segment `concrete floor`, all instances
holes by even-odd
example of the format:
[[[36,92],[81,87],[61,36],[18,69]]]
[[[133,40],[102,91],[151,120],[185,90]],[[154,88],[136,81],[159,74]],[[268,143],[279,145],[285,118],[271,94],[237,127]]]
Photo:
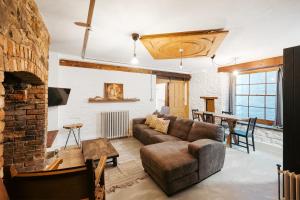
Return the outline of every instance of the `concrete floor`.
[[[277,177],[276,164],[282,162],[282,149],[257,144],[257,151],[247,154],[244,149],[235,148],[231,149],[227,148],[225,163],[224,167],[222,171],[195,185],[171,197],[167,197],[161,190],[152,180],[150,177],[145,179],[134,185],[129,187],[117,190],[114,192],[107,195],[107,200],[119,200],[123,199],[130,200],[161,200],[165,199],[188,200],[240,200],[272,200],[276,199],[277,191]],[[132,137],[127,139],[114,140],[112,143],[120,153],[120,162],[132,159],[139,159],[139,148],[143,145]]]

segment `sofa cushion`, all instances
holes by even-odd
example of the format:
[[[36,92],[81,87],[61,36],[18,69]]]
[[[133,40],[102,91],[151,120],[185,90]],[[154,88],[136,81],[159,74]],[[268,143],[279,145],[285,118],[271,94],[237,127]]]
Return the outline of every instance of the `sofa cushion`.
[[[186,140],[188,136],[188,134],[194,122],[193,120],[183,119],[177,119],[174,123],[174,124],[169,133],[171,135],[179,138],[183,140]]]
[[[188,150],[191,155],[198,159],[199,165],[199,179],[200,181],[217,172],[221,170],[224,164],[226,147],[223,143],[214,140],[208,139],[201,139],[196,141],[189,144],[188,146]]]
[[[140,132],[145,129],[151,129],[147,126],[149,125],[141,124],[136,124],[134,127],[136,130]]]
[[[159,132],[149,128],[145,129],[143,129],[140,133],[139,139],[143,142],[142,143],[147,145],[148,144],[152,144],[155,142],[153,141],[152,140],[152,136],[157,135],[161,135],[163,134]]]
[[[141,134],[142,130],[146,129],[150,129],[147,125],[143,124],[133,124],[133,136],[138,139],[140,140],[140,138],[142,134],[142,132]]]
[[[223,140],[223,131],[221,127],[217,125],[203,122],[194,122],[194,123],[188,135],[187,140],[187,141],[192,142],[201,139],[210,139],[222,142]]]
[[[155,135],[151,137],[152,142],[154,143],[158,143],[170,141],[182,141],[178,138],[170,135],[161,134],[159,135]]]
[[[159,177],[167,182],[171,182],[194,172],[198,170],[198,160],[188,153],[188,142],[184,141],[175,141],[177,142],[171,141],[173,142],[168,142],[160,143],[142,147],[140,150],[141,158],[143,164],[146,168],[150,168]]]
[[[168,130],[168,134],[170,134],[170,130],[174,127],[174,124],[177,118],[176,116],[169,115],[165,115],[163,118],[163,119],[168,120],[170,120],[170,122]]]

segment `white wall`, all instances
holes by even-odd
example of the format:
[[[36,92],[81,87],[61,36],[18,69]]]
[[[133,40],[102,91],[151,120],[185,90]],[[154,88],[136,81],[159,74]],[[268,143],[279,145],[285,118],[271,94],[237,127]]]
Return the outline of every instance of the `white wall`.
[[[192,78],[190,84],[190,108],[193,109],[205,110],[205,103],[203,99],[200,99],[200,96],[214,96],[218,97],[218,98],[215,103],[216,108],[216,112],[220,112],[223,110],[228,110],[229,92],[229,78],[228,74],[224,73],[219,73],[215,70],[208,70],[204,71],[195,73],[192,74]]]
[[[48,110],[48,130],[59,130],[59,133],[54,143],[52,148],[58,148],[64,145],[67,137],[67,132],[62,127],[62,125],[81,121],[84,125],[81,135],[83,139],[90,139],[102,136],[99,130],[99,113],[103,111],[108,111],[129,110],[130,114],[130,118],[143,117],[155,110],[155,89],[156,77],[152,75],[152,91],[153,101],[150,101],[151,95],[151,75],[135,73],[122,72],[80,68],[66,67],[59,66],[59,58],[69,58],[80,59],[57,53],[51,52],[49,62],[49,86],[56,87],[62,87],[71,88],[71,93],[67,105],[56,107],[50,107]],[[228,110],[228,98],[229,78],[228,74],[217,73],[215,69],[194,73],[192,74],[192,78],[190,84],[190,108],[197,108],[204,111],[204,100],[200,99],[200,96],[217,96],[216,105],[216,111]],[[139,98],[141,102],[130,103],[92,104],[88,103],[88,97],[103,96],[104,82],[124,83],[124,98]],[[71,136],[70,144],[76,143]]]
[[[59,60],[59,55],[55,53],[51,52],[50,51],[49,57],[49,61],[48,82],[48,86],[51,87],[56,87],[58,86],[59,72],[58,64]],[[58,124],[59,108],[57,107],[49,107],[48,110],[48,130],[58,130]]]
[[[90,139],[103,136],[99,131],[99,114],[103,111],[110,111],[129,110],[130,118],[143,117],[155,110],[155,101],[149,101],[151,97],[151,75],[137,73],[133,73],[113,71],[67,67],[60,67],[58,61],[60,57],[66,58],[66,56],[54,53],[50,53],[49,86],[71,88],[71,91],[67,105],[57,107],[49,108],[49,117],[48,115],[49,130],[54,129],[59,130],[59,133],[53,145],[53,148],[57,148],[63,146],[67,137],[67,132],[61,127],[65,124],[77,122],[81,121],[84,125],[81,132],[82,139]],[[104,90],[103,92],[105,82],[118,83],[124,84],[124,98],[139,98],[140,102],[128,103],[106,103],[102,104],[94,103],[88,103],[88,97],[103,96]],[[154,100],[155,100],[155,89],[156,77],[152,75],[152,95]],[[73,138],[71,138],[70,144],[74,144]]]

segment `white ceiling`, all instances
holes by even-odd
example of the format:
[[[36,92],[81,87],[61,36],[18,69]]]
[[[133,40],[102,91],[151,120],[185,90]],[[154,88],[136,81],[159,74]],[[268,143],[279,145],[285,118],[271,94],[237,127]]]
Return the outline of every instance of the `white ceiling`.
[[[133,48],[133,43],[130,35],[134,32],[140,33],[141,35],[174,32],[190,31],[207,29],[224,28],[230,31],[216,54],[216,64],[234,64],[233,59],[237,57],[237,62],[242,62],[281,55],[283,48],[300,45],[300,0],[177,0],[153,0],[149,1],[133,0],[96,0],[92,31],[90,35],[86,56],[94,59],[130,64]],[[36,0],[51,35],[51,51],[80,56],[83,41],[84,29],[73,24],[76,21],[86,22],[89,0]],[[138,41],[137,48],[137,55],[140,61],[139,66],[178,71],[179,60],[153,60],[143,45]],[[209,58],[199,58],[185,59],[183,63],[185,71],[191,72],[206,70],[213,67]]]

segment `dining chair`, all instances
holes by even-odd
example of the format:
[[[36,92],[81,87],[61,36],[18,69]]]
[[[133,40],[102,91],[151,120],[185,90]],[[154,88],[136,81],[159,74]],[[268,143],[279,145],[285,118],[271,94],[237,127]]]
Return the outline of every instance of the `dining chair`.
[[[215,122],[213,114],[207,113],[204,112],[203,115],[203,121],[205,122],[214,124]]]
[[[232,133],[230,133],[232,137],[233,135],[237,136],[237,144],[231,142],[233,141],[231,139],[230,143],[231,148],[233,143],[234,144],[241,147],[246,148],[247,148],[247,152],[249,155],[249,146],[251,146],[253,147],[253,151],[255,151],[254,133],[256,124],[257,118],[249,118],[247,127],[246,131],[240,130],[236,130]],[[246,142],[244,142],[240,141],[240,137],[242,137],[246,139]],[[248,138],[251,137],[252,139],[252,144],[249,144]],[[239,144],[241,143],[246,145],[246,146]]]
[[[221,119],[220,125],[224,128],[224,142],[226,138],[226,129],[229,129],[228,123],[227,123],[226,119],[222,118]],[[229,111],[222,111],[222,114],[232,115],[233,113]]]
[[[192,118],[193,120],[198,119],[200,122],[200,116],[195,114],[195,112],[198,112],[200,110],[198,109],[192,109]]]

